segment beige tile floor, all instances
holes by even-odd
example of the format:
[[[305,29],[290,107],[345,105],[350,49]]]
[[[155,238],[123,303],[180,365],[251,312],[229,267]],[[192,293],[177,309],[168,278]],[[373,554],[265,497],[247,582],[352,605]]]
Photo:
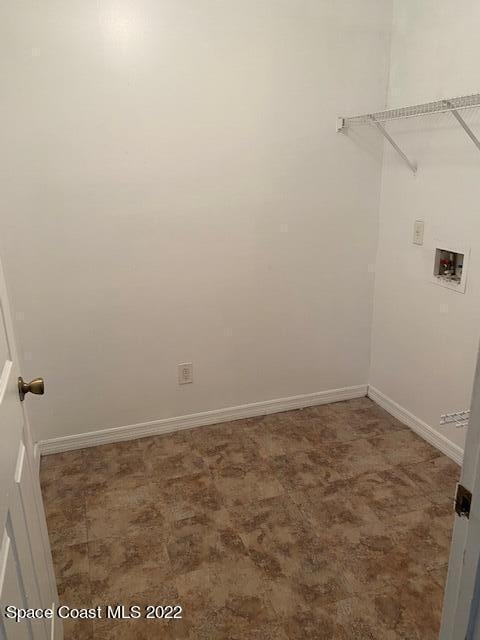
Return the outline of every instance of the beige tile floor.
[[[82,607],[112,604],[182,605],[182,620],[87,621],[66,623],[66,639],[193,640],[329,640],[432,640],[437,639],[453,518],[452,501],[459,468],[368,399],[361,399],[44,457],[41,466],[41,479],[60,598],[67,606]]]

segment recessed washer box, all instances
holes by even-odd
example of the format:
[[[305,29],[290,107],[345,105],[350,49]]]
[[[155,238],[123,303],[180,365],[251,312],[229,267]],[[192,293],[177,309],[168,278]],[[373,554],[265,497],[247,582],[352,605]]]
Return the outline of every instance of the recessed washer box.
[[[433,276],[432,281],[436,284],[461,293],[465,293],[467,277],[470,248],[454,246],[445,243],[438,243],[434,250],[434,255]]]

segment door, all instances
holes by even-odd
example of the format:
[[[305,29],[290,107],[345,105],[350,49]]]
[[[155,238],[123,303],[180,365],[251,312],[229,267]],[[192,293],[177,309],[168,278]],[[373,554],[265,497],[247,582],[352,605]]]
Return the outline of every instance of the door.
[[[480,640],[480,618],[479,613],[480,591],[480,353],[477,359],[477,366],[474,383],[471,411],[460,484],[473,494],[469,517],[457,515],[455,519],[444,602],[440,640]]]
[[[0,639],[5,640],[59,640],[62,636],[61,624],[56,618],[24,619],[18,622],[13,616],[14,610],[7,611],[7,607],[22,609],[55,609],[58,601],[46,526],[42,503],[37,469],[34,463],[29,427],[19,395],[18,379],[19,374],[4,277],[0,264],[0,488],[0,601],[1,605],[0,626]]]

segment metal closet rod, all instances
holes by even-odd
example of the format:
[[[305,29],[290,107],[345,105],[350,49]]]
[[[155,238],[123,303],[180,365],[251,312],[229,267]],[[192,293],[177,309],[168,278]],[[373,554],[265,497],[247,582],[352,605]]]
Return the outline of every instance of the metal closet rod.
[[[480,141],[462,117],[458,111],[471,108],[480,107],[480,94],[472,94],[472,95],[447,99],[373,113],[349,117],[342,117],[337,119],[337,131],[345,134],[350,126],[361,125],[375,125],[382,134],[398,153],[414,174],[417,170],[417,164],[408,158],[385,128],[384,124],[390,121],[439,113],[451,113],[455,118],[476,146],[480,151]]]

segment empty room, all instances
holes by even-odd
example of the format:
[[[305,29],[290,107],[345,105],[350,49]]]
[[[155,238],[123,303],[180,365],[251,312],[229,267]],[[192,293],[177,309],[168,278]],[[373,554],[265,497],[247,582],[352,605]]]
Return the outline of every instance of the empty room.
[[[480,3],[472,0],[222,0],[21,0],[0,3],[0,423],[4,438],[1,450],[0,639],[8,640],[480,640],[480,423],[480,39]]]

